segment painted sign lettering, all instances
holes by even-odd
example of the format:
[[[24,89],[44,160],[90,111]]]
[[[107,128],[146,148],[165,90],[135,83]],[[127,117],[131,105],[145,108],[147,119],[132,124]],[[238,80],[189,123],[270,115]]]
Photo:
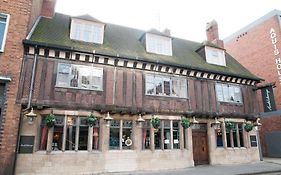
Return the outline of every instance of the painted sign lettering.
[[[281,61],[279,49],[278,50],[277,44],[278,42],[275,30],[272,27],[270,30],[270,36],[271,42],[273,46],[273,53],[275,57],[276,68],[277,70],[278,80],[281,85]]]

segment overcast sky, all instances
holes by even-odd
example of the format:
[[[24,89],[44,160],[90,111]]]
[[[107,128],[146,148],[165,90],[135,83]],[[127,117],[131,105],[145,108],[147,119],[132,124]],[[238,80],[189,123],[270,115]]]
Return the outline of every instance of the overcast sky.
[[[250,23],[266,14],[274,9],[281,10],[281,0],[191,0],[193,1],[187,0],[57,0],[56,11],[62,13],[74,16],[84,14],[88,14],[106,23],[111,23],[135,28],[147,31],[152,28],[155,28],[161,31],[165,28],[170,29],[172,36],[200,42],[206,40],[205,28],[207,23],[214,19],[218,22],[220,39],[223,39]]]

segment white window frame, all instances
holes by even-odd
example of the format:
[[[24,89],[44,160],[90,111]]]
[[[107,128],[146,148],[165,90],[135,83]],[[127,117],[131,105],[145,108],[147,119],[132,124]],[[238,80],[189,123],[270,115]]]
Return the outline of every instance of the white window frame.
[[[207,63],[221,66],[226,66],[225,53],[225,51],[221,49],[216,48],[207,46],[205,46],[205,50],[206,60]]]
[[[184,78],[180,77],[176,77],[161,75],[149,74],[145,74],[145,95],[154,96],[175,97],[173,98],[188,98],[188,91],[187,80]],[[180,94],[173,93],[173,81],[179,81],[177,82],[183,81],[183,85],[181,85],[177,88],[179,88],[183,91],[180,91]],[[165,94],[164,92],[165,90],[164,86],[164,81],[167,82],[169,82],[169,94]],[[157,85],[156,85],[158,82],[161,83],[161,86],[158,86],[158,88],[161,87],[161,92],[163,93],[157,94]],[[151,89],[153,93],[148,93],[149,85],[153,85],[153,90],[151,87],[150,91]],[[149,81],[150,80],[152,81]]]
[[[73,19],[71,20],[70,39],[76,40],[93,43],[99,44],[103,44],[104,34],[104,24],[95,22],[78,19]],[[87,38],[86,32],[90,33],[89,34]]]
[[[9,14],[1,13],[0,12],[0,17],[6,18],[6,21],[4,22],[0,21],[0,23],[5,23],[6,25],[5,24],[4,34],[2,42],[2,45],[0,45],[0,52],[4,52],[5,45],[7,36],[9,23],[10,19],[10,15]]]
[[[215,87],[216,91],[216,96],[218,101],[221,102],[235,103],[239,104],[243,104],[243,101],[241,87],[237,85],[228,84],[224,83],[216,83]]]
[[[57,72],[56,87],[70,88],[79,89],[90,90],[103,91],[103,68],[95,67],[91,66],[87,66],[74,64],[59,62],[57,68]],[[99,84],[93,84],[94,82],[94,77],[97,77],[101,79]],[[90,82],[88,83],[90,84],[84,84],[85,80]],[[88,75],[90,74],[85,75],[85,72],[89,73],[89,72],[93,74]],[[65,66],[64,70],[61,69],[61,66]],[[59,80],[63,80],[61,79],[66,80],[63,82]],[[64,73],[65,77],[62,77]],[[74,82],[73,78],[74,79],[76,80]],[[90,78],[86,77],[90,76]]]
[[[159,54],[163,55],[172,56],[172,39],[169,37],[162,36],[154,34],[148,33],[146,33],[146,51],[152,53]]]

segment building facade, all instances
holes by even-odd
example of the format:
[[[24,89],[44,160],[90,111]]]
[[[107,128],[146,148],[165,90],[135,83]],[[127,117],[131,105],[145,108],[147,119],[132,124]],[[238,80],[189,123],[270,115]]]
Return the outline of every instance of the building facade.
[[[17,102],[22,105],[23,110],[29,103],[35,114],[30,115],[27,110],[21,113],[19,152],[17,156],[16,174],[87,174],[105,172],[170,169],[190,167],[201,164],[219,164],[242,163],[259,161],[259,154],[257,145],[256,130],[252,128],[248,130],[246,125],[252,127],[257,118],[258,110],[255,88],[260,79],[252,74],[227,53],[223,47],[223,42],[218,38],[217,25],[214,21],[208,25],[207,31],[208,41],[199,43],[172,37],[168,31],[160,32],[156,30],[144,31],[102,22],[88,15],[74,17],[57,13],[53,18],[41,17],[31,34],[24,42],[24,56]],[[189,123],[191,127],[184,127],[183,122]]]
[[[18,92],[20,72],[23,59],[24,48],[22,42],[26,37],[40,14],[43,0],[21,0],[13,1],[1,0],[0,3],[0,158],[0,174],[6,175],[13,174],[16,155],[17,140],[21,109],[21,104],[16,103],[17,94]]]
[[[243,65],[256,75],[264,79],[263,84],[275,83],[274,93],[277,111],[263,114],[262,121],[263,126],[261,129],[261,139],[263,155],[274,157],[281,157],[281,150],[279,149],[281,145],[281,114],[280,110],[281,106],[281,74],[280,70],[281,68],[280,51],[281,47],[280,40],[281,40],[280,19],[281,12],[277,10],[274,10],[233,34],[224,40],[226,50]],[[259,102],[261,111],[263,111],[262,95],[259,93]],[[239,51],[243,49],[243,52]]]

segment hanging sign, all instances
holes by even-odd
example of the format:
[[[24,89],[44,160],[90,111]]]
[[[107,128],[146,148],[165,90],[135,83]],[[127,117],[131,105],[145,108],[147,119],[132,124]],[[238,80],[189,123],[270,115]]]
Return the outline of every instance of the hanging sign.
[[[264,110],[264,112],[269,112],[276,111],[276,106],[274,97],[273,90],[272,86],[269,86],[265,87],[261,89],[263,102]]]

